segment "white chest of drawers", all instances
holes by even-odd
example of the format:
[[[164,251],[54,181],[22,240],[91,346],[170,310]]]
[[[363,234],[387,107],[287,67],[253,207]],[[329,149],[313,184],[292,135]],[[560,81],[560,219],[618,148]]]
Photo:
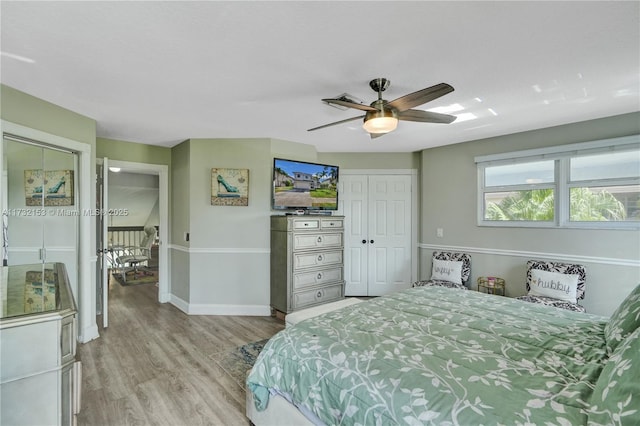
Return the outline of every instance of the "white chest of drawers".
[[[0,425],[61,425],[68,426],[76,424],[76,416],[80,407],[81,364],[76,359],[77,312],[69,284],[65,266],[61,263],[40,264],[3,267],[0,282],[2,301],[0,308]]]
[[[281,312],[288,313],[304,308],[338,300],[344,298],[343,255],[343,244],[344,218],[340,216],[319,216],[306,215],[302,216],[271,216],[271,270],[270,274],[271,292],[271,307]]]

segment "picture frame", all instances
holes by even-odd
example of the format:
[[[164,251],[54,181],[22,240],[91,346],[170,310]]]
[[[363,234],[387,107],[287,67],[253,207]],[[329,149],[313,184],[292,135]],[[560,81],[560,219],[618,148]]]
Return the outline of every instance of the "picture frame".
[[[249,169],[221,168],[211,168],[211,205],[220,206],[248,206]]]
[[[24,170],[25,190],[25,206],[31,206],[57,207],[74,205],[74,170],[46,170],[36,169],[34,170]]]

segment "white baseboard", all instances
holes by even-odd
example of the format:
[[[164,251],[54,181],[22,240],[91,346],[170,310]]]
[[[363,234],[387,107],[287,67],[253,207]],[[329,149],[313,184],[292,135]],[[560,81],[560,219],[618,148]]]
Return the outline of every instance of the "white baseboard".
[[[171,297],[172,297],[170,293],[168,293],[162,292],[164,293],[160,293],[158,299],[160,303],[166,303],[171,301]]]
[[[99,337],[99,334],[97,324],[94,323],[89,326],[83,329],[79,336],[78,340],[82,343],[86,343]]]
[[[189,307],[189,314],[196,315],[209,315],[238,316],[271,316],[271,309],[269,306],[257,305],[232,305],[210,304],[191,304]]]
[[[187,314],[189,314],[189,303],[180,298],[172,294],[171,293],[169,302],[183,312]]]
[[[174,295],[171,295],[170,303],[172,304],[182,311],[189,315],[210,315],[233,316],[271,316],[271,310],[270,306],[260,305],[234,305],[212,304],[190,304],[187,302]]]

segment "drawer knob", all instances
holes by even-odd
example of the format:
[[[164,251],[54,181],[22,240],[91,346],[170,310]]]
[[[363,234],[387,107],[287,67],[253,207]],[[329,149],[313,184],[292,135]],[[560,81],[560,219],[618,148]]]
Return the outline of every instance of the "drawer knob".
[[[322,242],[322,238],[320,235],[317,239],[317,242],[320,243]]]
[[[317,278],[318,280],[322,279],[322,273],[318,273]]]
[[[362,244],[366,244],[367,242],[367,240],[363,239],[362,242]]]
[[[318,255],[318,261],[322,261],[323,259],[322,255]]]
[[[322,292],[320,291],[319,290],[316,296],[317,298],[321,298],[322,296]]]

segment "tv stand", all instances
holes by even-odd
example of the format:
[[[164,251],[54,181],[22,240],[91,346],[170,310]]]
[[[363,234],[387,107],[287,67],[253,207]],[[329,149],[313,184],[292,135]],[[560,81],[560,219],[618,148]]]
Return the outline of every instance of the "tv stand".
[[[303,209],[295,211],[285,212],[285,216],[300,216],[305,215],[324,216],[332,216],[332,211],[326,211],[302,210]]]

